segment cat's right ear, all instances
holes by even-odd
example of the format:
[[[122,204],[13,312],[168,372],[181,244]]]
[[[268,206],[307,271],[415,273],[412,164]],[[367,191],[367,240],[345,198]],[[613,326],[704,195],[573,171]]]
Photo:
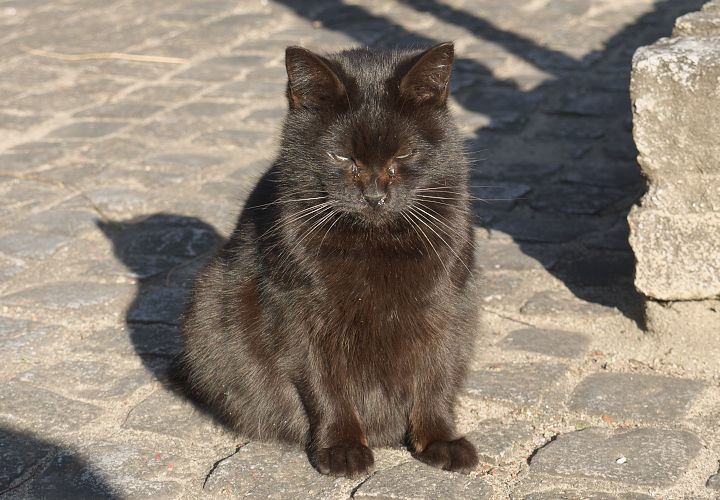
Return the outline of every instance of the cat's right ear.
[[[342,102],[346,91],[343,84],[335,73],[321,56],[301,47],[291,46],[286,49],[286,56],[285,60],[288,78],[287,96],[291,110],[303,108],[317,110],[322,110]]]

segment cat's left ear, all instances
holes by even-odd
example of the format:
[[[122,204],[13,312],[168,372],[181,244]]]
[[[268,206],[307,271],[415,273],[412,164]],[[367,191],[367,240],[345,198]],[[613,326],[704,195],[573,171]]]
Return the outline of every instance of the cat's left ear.
[[[454,54],[454,46],[452,42],[445,42],[430,48],[418,56],[412,66],[402,79],[400,83],[400,90],[402,95],[414,101],[442,106],[446,103],[449,91],[449,84]]]

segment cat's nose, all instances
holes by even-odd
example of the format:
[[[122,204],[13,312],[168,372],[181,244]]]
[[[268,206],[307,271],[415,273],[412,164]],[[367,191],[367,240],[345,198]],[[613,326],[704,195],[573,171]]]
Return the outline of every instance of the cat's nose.
[[[367,203],[372,207],[376,207],[379,205],[383,205],[385,201],[386,195],[384,194],[364,194],[363,196]]]

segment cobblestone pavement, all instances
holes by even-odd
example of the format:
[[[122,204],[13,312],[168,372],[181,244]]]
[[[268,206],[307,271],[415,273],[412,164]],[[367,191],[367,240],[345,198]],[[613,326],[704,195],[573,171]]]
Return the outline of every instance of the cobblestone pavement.
[[[0,496],[48,498],[119,497],[194,498],[200,496],[458,498],[712,498],[720,496],[720,347],[679,330],[663,337],[642,332],[641,303],[632,286],[633,258],[627,243],[626,213],[643,191],[632,142],[628,91],[630,59],[634,49],[669,33],[676,16],[699,8],[699,1],[601,0],[421,0],[355,2],[136,0],[0,1],[0,394]],[[453,82],[454,110],[473,156],[474,194],[489,201],[476,203],[479,265],[483,272],[484,324],[459,412],[460,427],[478,447],[483,463],[468,477],[425,468],[401,448],[377,450],[377,472],[358,482],[321,476],[310,468],[302,450],[248,441],[219,427],[203,412],[165,388],[167,366],[178,348],[178,319],[188,282],[219,239],[228,233],[246,195],[272,159],[284,110],[284,46],[295,43],[326,51],[357,44],[414,46],[454,39],[458,56]],[[149,62],[116,59],[108,52],[152,56]]]

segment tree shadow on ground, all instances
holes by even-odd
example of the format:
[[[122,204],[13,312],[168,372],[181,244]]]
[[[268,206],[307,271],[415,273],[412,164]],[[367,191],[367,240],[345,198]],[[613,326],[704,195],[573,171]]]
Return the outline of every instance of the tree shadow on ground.
[[[468,142],[468,150],[488,149],[489,162],[473,163],[473,194],[488,201],[475,204],[478,223],[492,231],[509,235],[526,255],[533,257],[583,300],[619,308],[627,316],[642,324],[642,301],[632,285],[634,261],[627,239],[626,214],[644,191],[631,135],[628,91],[630,59],[636,47],[650,43],[670,31],[673,19],[683,13],[700,7],[702,0],[679,3],[663,2],[607,41],[603,51],[592,52],[580,60],[538,45],[528,38],[501,30],[487,20],[431,0],[403,0],[405,4],[472,31],[479,40],[491,41],[555,77],[533,90],[522,90],[514,82],[496,79],[489,68],[477,60],[460,56],[456,63],[454,96],[463,109],[489,117],[490,123],[477,129]],[[183,306],[194,275],[224,240],[212,226],[195,217],[160,213],[121,222],[98,222],[98,226],[113,243],[115,254],[138,279],[138,292],[126,315],[131,342],[148,369],[167,383],[169,366],[181,347],[179,329]],[[439,41],[409,32],[402,27],[359,6],[342,4],[336,0],[316,1],[277,0],[309,19],[320,21],[326,29],[342,32],[361,42],[381,46],[426,46]],[[529,162],[526,148],[538,157]],[[543,151],[553,161],[544,161]]]
[[[487,161],[473,161],[472,180],[474,195],[482,199],[475,206],[478,224],[494,232],[509,235],[526,255],[534,258],[582,300],[616,308],[643,327],[643,300],[633,286],[634,258],[628,242],[627,214],[646,189],[635,159],[637,153],[632,140],[629,83],[632,54],[636,48],[670,34],[675,17],[700,8],[705,0],[692,0],[684,2],[658,1],[653,10],[626,26],[606,41],[602,50],[592,51],[579,59],[541,45],[524,36],[498,28],[492,22],[467,11],[431,0],[401,0],[401,4],[472,33],[479,45],[491,43],[549,75],[550,79],[533,89],[522,89],[516,82],[495,77],[491,68],[482,62],[488,51],[472,58],[460,54],[455,63],[453,93],[463,111],[487,116],[488,123],[476,129],[466,145],[472,155],[480,152]],[[274,0],[325,29],[344,34],[361,44],[382,47],[425,47],[445,40],[415,33],[359,5],[346,5],[338,0]]]
[[[114,497],[114,492],[101,475],[85,462],[76,451],[63,448],[27,433],[0,427],[0,496],[11,498],[75,499],[110,498]]]

